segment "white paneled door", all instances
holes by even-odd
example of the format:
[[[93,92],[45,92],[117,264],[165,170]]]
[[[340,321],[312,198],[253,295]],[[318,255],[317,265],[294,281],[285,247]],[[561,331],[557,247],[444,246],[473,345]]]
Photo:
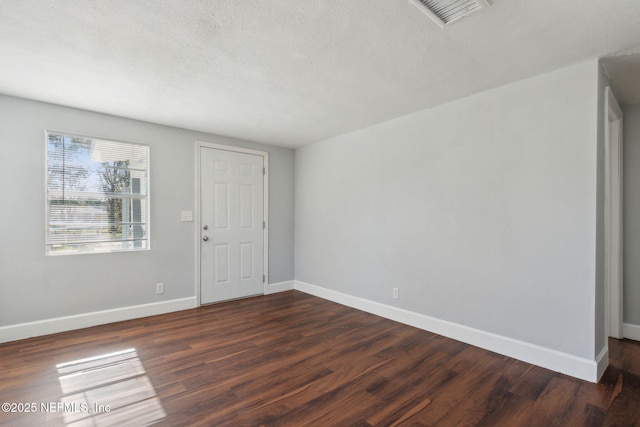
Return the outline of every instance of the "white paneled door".
[[[200,271],[201,303],[204,304],[251,296],[264,293],[264,210],[263,206],[264,178],[264,156],[204,147],[200,147],[200,254],[201,258]]]

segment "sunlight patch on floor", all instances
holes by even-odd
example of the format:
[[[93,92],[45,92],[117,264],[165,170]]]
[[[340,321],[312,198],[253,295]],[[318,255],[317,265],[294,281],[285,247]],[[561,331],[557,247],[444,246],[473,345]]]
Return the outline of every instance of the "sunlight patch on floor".
[[[51,414],[50,420],[62,418],[66,426],[91,426],[120,424],[133,425],[147,425],[167,417],[158,397],[134,348],[124,350],[56,365],[58,377],[63,396],[60,400],[58,411]]]

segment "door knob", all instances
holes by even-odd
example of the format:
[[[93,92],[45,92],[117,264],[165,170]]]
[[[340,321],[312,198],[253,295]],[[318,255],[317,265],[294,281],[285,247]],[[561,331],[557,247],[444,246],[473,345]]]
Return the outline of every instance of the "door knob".
[[[204,240],[202,241],[206,241],[205,242],[209,240],[209,237],[205,235],[202,239]]]
[[[209,226],[208,228],[208,225],[204,225],[203,228],[203,230],[208,230]]]

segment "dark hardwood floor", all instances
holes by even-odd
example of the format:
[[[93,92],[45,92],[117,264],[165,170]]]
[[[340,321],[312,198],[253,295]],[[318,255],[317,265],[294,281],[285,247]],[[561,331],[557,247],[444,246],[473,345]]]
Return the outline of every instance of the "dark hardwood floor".
[[[379,426],[406,425],[445,426],[565,426],[640,425],[640,342],[612,340],[610,344],[611,364],[599,385],[589,383],[298,292],[288,292],[3,344],[0,344],[0,402],[14,403],[8,408],[22,413],[0,412],[0,425],[15,426],[60,425],[117,425],[308,426]]]

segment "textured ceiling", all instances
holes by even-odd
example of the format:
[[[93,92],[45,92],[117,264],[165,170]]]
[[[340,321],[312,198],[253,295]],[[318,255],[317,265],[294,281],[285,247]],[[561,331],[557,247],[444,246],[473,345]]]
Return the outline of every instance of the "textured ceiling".
[[[406,0],[265,0],[255,1],[233,0],[0,0],[0,93],[34,99],[158,123],[292,147],[308,144],[517,80],[598,57],[627,55],[640,52],[640,0],[494,0],[489,7],[442,30]]]

